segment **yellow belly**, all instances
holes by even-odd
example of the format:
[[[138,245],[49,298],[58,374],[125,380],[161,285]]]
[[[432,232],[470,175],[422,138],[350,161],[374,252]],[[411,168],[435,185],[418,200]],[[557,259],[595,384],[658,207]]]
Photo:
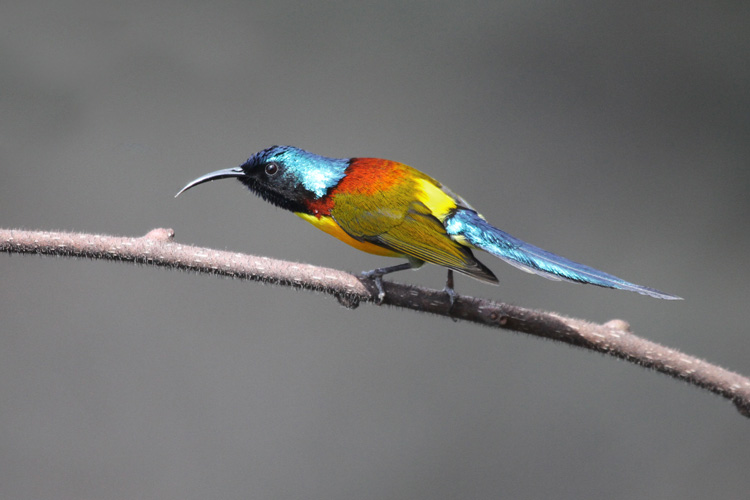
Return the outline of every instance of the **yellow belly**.
[[[331,217],[323,216],[319,218],[313,215],[296,212],[294,213],[319,229],[331,235],[353,247],[359,250],[369,253],[382,256],[393,257],[407,258],[407,256],[368,242],[359,241],[353,238],[341,229]]]

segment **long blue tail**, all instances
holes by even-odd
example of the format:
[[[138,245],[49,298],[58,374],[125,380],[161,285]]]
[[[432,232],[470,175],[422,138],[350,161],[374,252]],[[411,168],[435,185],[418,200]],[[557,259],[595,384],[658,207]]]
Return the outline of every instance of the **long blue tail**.
[[[672,300],[680,300],[680,297],[628,282],[617,277],[554,254],[520,240],[492,226],[472,210],[458,209],[454,214],[445,219],[444,224],[449,235],[464,238],[469,244],[486,251],[521,269],[550,279],[592,284],[598,286],[631,291],[661,299]]]

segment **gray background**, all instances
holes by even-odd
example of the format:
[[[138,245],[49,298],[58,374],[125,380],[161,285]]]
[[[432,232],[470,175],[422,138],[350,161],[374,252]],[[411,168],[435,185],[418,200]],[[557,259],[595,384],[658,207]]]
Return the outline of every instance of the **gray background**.
[[[748,230],[750,173],[749,10],[747,2],[284,2],[59,2],[3,2],[0,29],[0,226],[141,235],[155,227],[174,227],[178,241],[358,271],[397,262],[356,252],[289,214],[264,203],[230,180],[212,183],[173,200],[174,193],[197,175],[239,164],[255,151],[281,142],[331,156],[377,156],[402,161],[428,172],[460,193],[502,229],[538,245],[634,281],[684,296],[685,302],[666,302],[623,292],[545,281],[484,255],[502,282],[498,289],[459,276],[458,291],[595,320],[628,319],[638,334],[750,375]],[[750,423],[718,397],[614,359],[522,336],[405,312],[365,306],[352,312],[317,294],[123,264],[1,255],[0,268],[0,498],[615,498],[745,498],[750,484]],[[394,279],[441,287],[445,272],[430,266]]]

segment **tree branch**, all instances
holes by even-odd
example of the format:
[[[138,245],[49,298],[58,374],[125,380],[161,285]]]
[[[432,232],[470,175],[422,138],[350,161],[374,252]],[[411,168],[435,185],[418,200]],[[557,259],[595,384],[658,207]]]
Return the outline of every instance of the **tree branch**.
[[[627,323],[621,320],[613,320],[601,325],[546,312],[537,311],[468,296],[458,296],[451,310],[446,292],[385,281],[386,296],[382,304],[451,317],[487,326],[521,332],[562,342],[619,358],[676,378],[710,391],[732,401],[742,415],[750,418],[750,379],[699,359],[649,341],[632,334]],[[338,270],[180,244],[173,241],[174,233],[171,229],[154,229],[143,237],[129,238],[77,233],[11,230],[0,229],[0,252],[50,255],[130,262],[218,275],[316,291],[335,296],[342,305],[354,310],[362,301],[374,303],[377,292],[372,282]]]

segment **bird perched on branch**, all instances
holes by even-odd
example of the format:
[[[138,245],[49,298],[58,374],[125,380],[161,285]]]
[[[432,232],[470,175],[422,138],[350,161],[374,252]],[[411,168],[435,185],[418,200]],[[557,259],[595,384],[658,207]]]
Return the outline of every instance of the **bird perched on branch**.
[[[661,299],[674,300],[680,297],[636,284],[554,254],[520,240],[491,225],[462,198],[431,177],[402,163],[376,158],[356,158],[340,159],[321,156],[290,146],[274,146],[255,154],[238,167],[215,171],[197,178],[185,186],[176,196],[199,184],[224,178],[236,178],[244,185],[270,203],[293,212],[319,229],[362,251],[378,255],[407,259],[406,263],[365,272],[363,276],[374,280],[379,293],[378,300],[382,302],[385,295],[381,277],[392,272],[420,267],[425,261],[449,268],[446,288],[452,303],[454,296],[452,270],[488,283],[497,284],[498,280],[491,270],[474,257],[472,249],[481,249],[500,258],[516,267],[552,280],[561,280],[631,291]]]

